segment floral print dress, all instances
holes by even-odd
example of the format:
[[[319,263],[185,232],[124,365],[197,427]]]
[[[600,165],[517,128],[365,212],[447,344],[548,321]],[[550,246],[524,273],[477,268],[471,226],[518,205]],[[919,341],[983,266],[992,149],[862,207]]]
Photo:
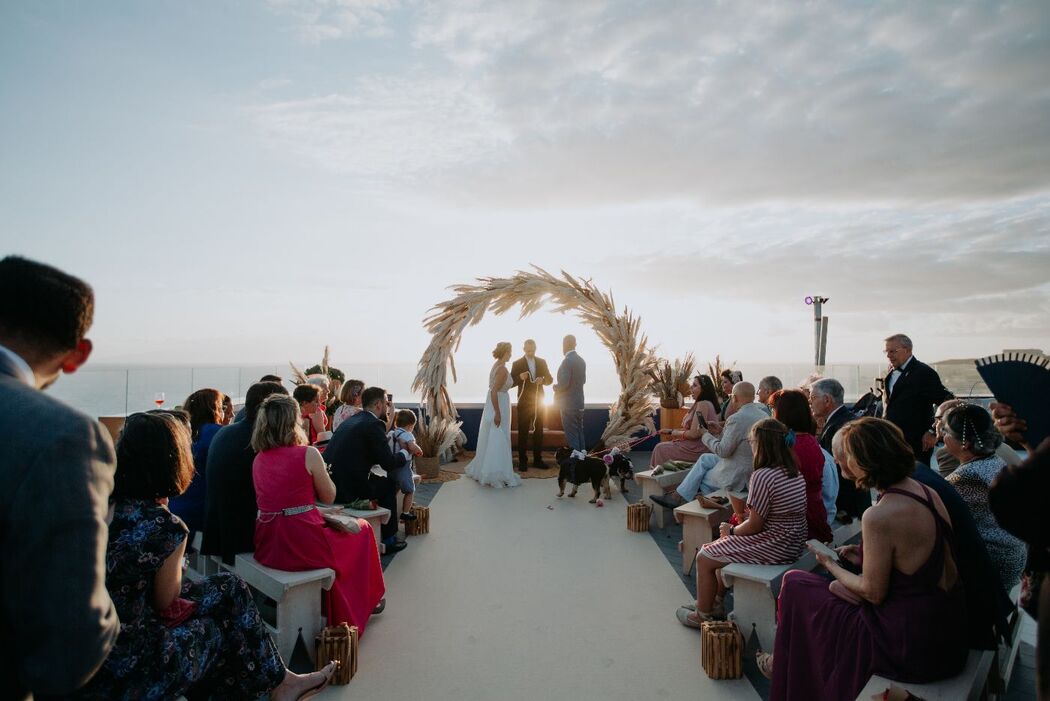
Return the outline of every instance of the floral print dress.
[[[190,698],[256,699],[279,685],[286,674],[284,665],[261,620],[247,585],[236,575],[221,572],[197,583],[183,582],[181,597],[194,605],[191,613],[172,626],[153,607],[154,578],[161,566],[187,536],[187,526],[164,507],[148,500],[129,499],[116,502],[106,555],[106,583],[122,624],[115,646],[97,674],[77,696],[90,699],[169,699],[184,695]]]

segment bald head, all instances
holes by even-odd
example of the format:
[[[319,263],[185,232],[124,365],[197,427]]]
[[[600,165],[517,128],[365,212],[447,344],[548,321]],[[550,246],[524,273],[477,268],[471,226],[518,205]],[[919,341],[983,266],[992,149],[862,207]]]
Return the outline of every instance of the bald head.
[[[732,395],[733,399],[740,405],[753,402],[755,400],[756,392],[755,386],[751,382],[742,381],[737,383],[733,386]]]
[[[575,336],[570,334],[571,335],[566,335],[563,339],[563,353],[567,353],[576,349],[577,341]]]

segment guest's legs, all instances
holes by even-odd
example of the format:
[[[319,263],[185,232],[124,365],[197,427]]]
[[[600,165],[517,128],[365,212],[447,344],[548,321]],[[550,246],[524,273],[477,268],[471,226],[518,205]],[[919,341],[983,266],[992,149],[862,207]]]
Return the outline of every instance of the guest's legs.
[[[561,414],[563,428],[568,446],[576,450],[586,450],[586,443],[583,428],[583,410],[569,409],[562,409]]]
[[[574,416],[576,424],[577,449],[584,451],[587,451],[587,445],[584,426],[584,409],[579,409],[574,411]]]
[[[718,462],[718,456],[711,453],[704,453],[696,462],[690,470],[683,482],[679,484],[676,490],[681,497],[687,501],[693,500],[701,489],[702,483],[707,474]]]
[[[716,572],[727,564],[710,558],[701,552],[696,555],[697,573],[697,612],[710,613],[721,588]]]
[[[389,509],[392,515],[396,512],[396,493],[397,487],[396,482],[388,477],[384,478],[371,473],[369,477],[369,484],[375,499],[380,507]],[[396,519],[392,518],[386,523],[381,525],[381,539],[387,540],[396,536],[399,527]]]

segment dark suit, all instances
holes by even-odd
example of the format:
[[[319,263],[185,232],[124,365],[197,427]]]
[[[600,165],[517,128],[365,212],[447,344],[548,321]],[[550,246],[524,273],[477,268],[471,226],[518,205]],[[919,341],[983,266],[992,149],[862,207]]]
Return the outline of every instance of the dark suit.
[[[842,472],[840,467],[839,491],[836,500],[836,508],[849,514],[855,518],[860,518],[864,510],[871,506],[870,490],[857,488],[853,481]],[[833,438],[840,428],[854,418],[852,412],[843,405],[836,409],[828,416],[819,439],[821,447],[833,455],[832,446]]]
[[[107,656],[120,630],[117,614],[105,586],[105,554],[108,540],[107,511],[113,484],[115,458],[109,435],[97,422],[27,384],[10,359],[0,353],[0,585],[0,637],[7,652],[0,657],[1,698],[10,699],[69,694],[87,682]]]
[[[398,530],[398,522],[392,517],[396,510],[396,497],[397,485],[394,479],[377,477],[371,474],[371,468],[376,465],[389,472],[406,464],[408,456],[402,451],[392,452],[387,441],[385,423],[366,409],[344,421],[334,433],[323,455],[325,460],[332,468],[332,477],[337,489],[336,503],[346,503],[360,499],[375,499],[379,505],[391,511],[391,519],[380,528],[383,539],[393,538]]]
[[[233,564],[235,554],[254,552],[254,532],[257,510],[252,468],[256,453],[250,446],[253,424],[242,419],[222,428],[214,436],[209,449],[206,464],[206,480],[205,513],[201,552],[206,555],[220,555],[228,563]]]
[[[543,427],[545,418],[544,391],[543,384],[521,379],[521,373],[529,372],[528,361],[524,356],[513,363],[510,374],[513,380],[513,386],[517,388],[517,443],[520,466],[526,464],[528,448],[530,444],[530,432],[534,464],[542,463]],[[553,378],[544,359],[535,356],[535,378],[544,382],[552,382]]]
[[[893,384],[892,391],[887,392],[883,417],[898,426],[902,431],[907,442],[911,445],[917,460],[925,464],[929,464],[932,450],[922,449],[922,439],[932,426],[936,406],[955,396],[944,387],[937,372],[913,356]]]

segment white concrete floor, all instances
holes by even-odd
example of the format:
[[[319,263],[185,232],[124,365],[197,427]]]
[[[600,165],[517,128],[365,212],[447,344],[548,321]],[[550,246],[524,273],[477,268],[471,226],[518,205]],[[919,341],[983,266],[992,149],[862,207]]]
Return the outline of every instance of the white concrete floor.
[[[600,510],[587,503],[593,492],[585,485],[574,500],[555,498],[555,480],[526,480],[519,488],[498,490],[481,487],[466,477],[442,486],[431,505],[431,534],[409,538],[409,545],[386,570],[388,610],[372,620],[362,640],[358,676],[347,686],[328,689],[321,699],[425,700],[598,699],[604,701],[672,698],[758,699],[747,680],[711,681],[699,666],[699,633],[677,624],[675,610],[690,597],[649,535],[626,530],[626,504],[617,492]]]

